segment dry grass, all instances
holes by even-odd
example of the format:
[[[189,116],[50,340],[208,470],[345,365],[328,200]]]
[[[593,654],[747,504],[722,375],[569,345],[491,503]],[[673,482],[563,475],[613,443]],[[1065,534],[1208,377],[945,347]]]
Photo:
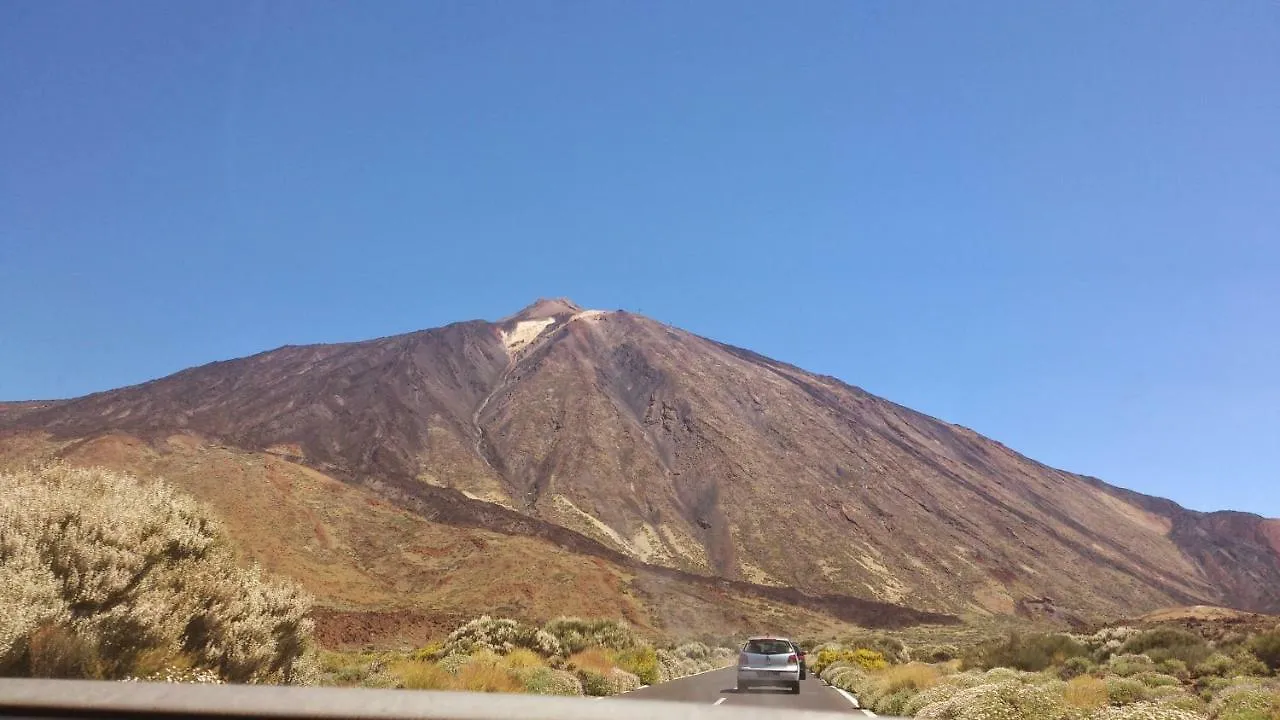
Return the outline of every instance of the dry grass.
[[[506,655],[504,659],[505,666],[513,670],[526,669],[540,667],[544,667],[545,663],[540,655],[531,650],[524,648],[517,648]]]
[[[925,690],[935,685],[941,677],[939,670],[931,665],[913,662],[903,665],[893,666],[883,671],[880,675],[880,682],[885,689],[885,694],[893,694],[905,689]]]
[[[519,692],[524,689],[523,682],[502,664],[481,660],[469,662],[460,669],[456,679],[457,689],[475,692],[501,692],[506,693]]]
[[[1089,676],[1082,676],[1073,679],[1067,683],[1064,693],[1064,699],[1069,707],[1084,709],[1094,709],[1102,707],[1109,703],[1108,687],[1105,681]]]
[[[406,689],[425,690],[450,690],[456,688],[458,679],[434,663],[430,663],[414,661],[408,661],[394,665],[391,669],[393,674],[397,675]]]
[[[605,675],[616,667],[608,652],[600,648],[589,648],[573,655],[568,658],[568,663],[577,669],[592,671]]]

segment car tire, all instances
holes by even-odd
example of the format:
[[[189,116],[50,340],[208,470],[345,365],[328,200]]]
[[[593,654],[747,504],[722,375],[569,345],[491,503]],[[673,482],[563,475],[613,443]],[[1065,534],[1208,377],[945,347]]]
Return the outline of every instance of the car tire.
[[[739,681],[736,688],[736,692],[741,693],[745,693],[749,691],[750,685],[746,683]]]
[[[791,694],[800,694],[801,690],[801,684],[797,681],[791,685],[790,690]]]

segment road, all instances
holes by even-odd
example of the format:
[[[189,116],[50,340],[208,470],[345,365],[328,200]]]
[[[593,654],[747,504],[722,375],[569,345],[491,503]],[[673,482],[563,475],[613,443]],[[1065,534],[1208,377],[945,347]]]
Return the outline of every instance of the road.
[[[663,700],[716,705],[727,707],[752,707],[848,713],[853,718],[877,717],[868,711],[856,708],[854,699],[825,684],[813,674],[803,681],[800,694],[795,696],[783,689],[759,688],[740,694],[736,689],[736,668],[730,667],[643,688],[617,697],[615,699]]]

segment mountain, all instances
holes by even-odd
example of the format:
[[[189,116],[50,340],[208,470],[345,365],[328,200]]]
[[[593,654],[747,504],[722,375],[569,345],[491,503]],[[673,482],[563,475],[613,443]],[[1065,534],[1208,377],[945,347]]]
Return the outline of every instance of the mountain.
[[[1175,605],[1209,604],[1280,613],[1280,522],[1242,513],[1201,513],[1040,464],[970,430],[937,420],[846,384],[631,313],[584,310],[567,300],[542,300],[500,322],[473,321],[366,342],[286,347],[249,357],[206,365],[140,385],[63,401],[0,405],[0,458],[72,456],[90,442],[133,443],[171,476],[194,477],[204,461],[174,455],[175,438],[204,452],[229,452],[328,478],[345,492],[360,492],[419,522],[503,538],[473,562],[489,562],[514,541],[542,543],[630,578],[661,578],[662,587],[720,589],[747,604],[764,602],[864,624],[939,621],[946,615],[1119,616]],[[382,520],[349,510],[351,531],[375,536]],[[693,600],[649,597],[644,601],[666,613]],[[417,588],[411,580],[396,580],[407,593]],[[384,553],[412,553],[397,544]],[[940,615],[912,615],[905,607]]]

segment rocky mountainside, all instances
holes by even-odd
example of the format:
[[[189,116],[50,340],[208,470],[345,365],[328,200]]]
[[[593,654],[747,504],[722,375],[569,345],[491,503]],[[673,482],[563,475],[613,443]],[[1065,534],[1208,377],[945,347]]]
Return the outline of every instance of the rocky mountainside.
[[[377,494],[429,522],[541,539],[566,549],[627,567],[730,580],[735,587],[801,603],[811,595],[865,599],[943,613],[1113,615],[1198,603],[1280,613],[1280,522],[1242,513],[1201,513],[1041,465],[967,429],[913,411],[831,379],[629,313],[582,310],[567,300],[540,301],[500,323],[476,321],[365,342],[282,348],[250,357],[206,365],[141,385],[70,400],[0,406],[0,434],[12,448],[35,439],[69,449],[88,439],[119,433],[158,447],[175,433],[283,459]]]

